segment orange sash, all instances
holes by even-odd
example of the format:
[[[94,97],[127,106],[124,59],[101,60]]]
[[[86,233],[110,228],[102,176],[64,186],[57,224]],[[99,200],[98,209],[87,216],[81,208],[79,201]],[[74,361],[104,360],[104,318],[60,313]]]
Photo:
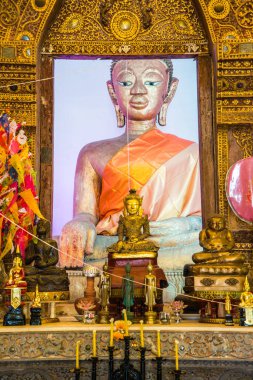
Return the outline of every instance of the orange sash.
[[[157,129],[153,129],[140,136],[118,151],[114,156],[107,164],[104,170],[102,181],[102,189],[99,206],[100,212],[100,219],[107,217],[123,209],[123,199],[128,193],[130,188],[135,188],[138,192],[144,186],[158,168],[167,161],[193,143],[192,141],[186,140],[170,134],[166,134]]]

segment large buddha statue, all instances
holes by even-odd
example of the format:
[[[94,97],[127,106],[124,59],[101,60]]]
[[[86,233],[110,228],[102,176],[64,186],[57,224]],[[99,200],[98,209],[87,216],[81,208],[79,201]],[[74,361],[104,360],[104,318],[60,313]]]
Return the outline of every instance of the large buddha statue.
[[[231,232],[226,228],[225,223],[225,218],[219,215],[211,217],[208,221],[208,226],[200,232],[199,241],[200,239],[200,245],[204,248],[204,252],[195,253],[192,258],[193,262],[197,264],[211,264],[241,264],[245,262],[246,258],[242,253],[231,252],[231,251],[235,244],[233,236]]]
[[[56,241],[48,237],[50,229],[50,222],[41,218],[37,225],[37,230],[38,242],[30,241],[26,250],[26,262],[25,273],[28,286],[28,291],[35,291],[37,283],[38,284],[41,292],[54,291],[68,291],[69,282],[67,273],[65,269],[62,269],[56,266],[59,257],[58,252],[58,247]]]
[[[161,241],[156,242],[160,245],[171,246],[171,242],[166,242],[165,234],[174,229],[177,235],[180,227],[177,221],[188,218],[188,224],[196,225],[196,215],[200,215],[199,150],[197,144],[171,134],[164,133],[157,128],[156,119],[161,126],[166,124],[166,115],[168,107],[172,100],[177,87],[178,81],[173,75],[173,68],[171,60],[149,59],[125,60],[114,61],[111,68],[111,79],[107,83],[109,94],[116,112],[118,126],[123,127],[126,123],[126,130],[121,136],[108,140],[93,142],[83,147],[79,154],[76,168],[74,192],[74,215],[73,220],[67,223],[63,228],[60,240],[60,265],[70,267],[81,267],[84,255],[91,255],[94,250],[94,244],[97,234],[116,235],[120,218],[123,212],[123,200],[127,195],[130,188],[135,188],[143,200],[142,206],[147,217],[151,223],[158,223],[158,231],[156,239],[163,235]],[[128,238],[123,241],[121,250],[130,242]],[[166,232],[160,235],[160,227]],[[172,232],[175,246],[175,238]]]
[[[142,202],[142,198],[132,189],[129,193],[124,200],[124,215],[120,215],[117,233],[118,237],[118,242],[107,248],[108,252],[122,252],[131,253],[135,252],[148,251],[157,252],[158,248],[153,242],[145,240],[150,235],[149,226],[149,222],[147,216],[142,214],[143,211],[141,207]]]

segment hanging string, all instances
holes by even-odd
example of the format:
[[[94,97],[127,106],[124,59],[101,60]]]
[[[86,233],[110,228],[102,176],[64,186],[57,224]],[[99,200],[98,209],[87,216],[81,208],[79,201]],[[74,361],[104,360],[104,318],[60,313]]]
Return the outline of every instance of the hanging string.
[[[129,134],[129,99],[127,99],[126,117],[126,128],[127,146],[127,156],[128,174],[128,191],[130,191],[131,187],[130,167],[130,157]],[[125,70],[127,76],[128,68],[128,62],[126,59]]]

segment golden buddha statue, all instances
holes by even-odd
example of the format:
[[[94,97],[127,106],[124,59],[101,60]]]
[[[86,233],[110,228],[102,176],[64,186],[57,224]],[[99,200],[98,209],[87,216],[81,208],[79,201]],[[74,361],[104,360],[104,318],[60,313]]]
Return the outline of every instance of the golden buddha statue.
[[[253,307],[253,294],[250,290],[250,288],[247,276],[246,277],[244,285],[244,293],[243,291],[240,297],[240,302],[239,307],[243,308],[252,307]]]
[[[119,224],[117,232],[118,236],[118,242],[114,244],[107,248],[107,252],[118,253],[122,253],[139,252],[143,251],[147,252],[157,252],[158,248],[153,242],[144,240],[150,235],[149,222],[147,216],[142,214],[143,211],[141,207],[142,202],[142,198],[138,195],[134,189],[131,189],[127,195],[124,200],[124,216],[120,215]]]
[[[15,256],[13,262],[13,266],[10,270],[9,274],[9,278],[7,282],[5,288],[12,287],[26,288],[27,286],[27,284],[25,280],[24,281],[25,276],[25,272],[22,264],[22,260],[20,256]]]
[[[217,215],[212,217],[208,221],[208,227],[204,229],[200,232],[199,238],[200,244],[205,250],[202,252],[195,253],[192,257],[193,262],[197,264],[209,265],[210,264],[243,264],[246,260],[245,254],[230,252],[235,245],[233,236],[231,232],[226,228],[225,224],[225,220],[223,216]]]

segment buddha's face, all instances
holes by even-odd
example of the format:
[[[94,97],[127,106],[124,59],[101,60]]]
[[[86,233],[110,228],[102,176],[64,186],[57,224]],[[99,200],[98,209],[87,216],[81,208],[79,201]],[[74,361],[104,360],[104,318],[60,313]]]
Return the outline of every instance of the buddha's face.
[[[212,218],[211,218],[210,222],[210,226],[213,230],[220,231],[224,229],[225,228],[225,224],[223,218],[218,217],[214,217]]]
[[[138,214],[139,208],[140,208],[140,204],[139,204],[138,200],[134,199],[129,199],[128,201],[127,199],[126,206],[127,211],[130,215],[134,215]]]
[[[161,108],[168,91],[168,86],[169,76],[167,67],[165,63],[159,60],[153,59],[148,60],[124,60],[117,62],[113,69],[112,76],[113,87],[116,95],[118,106],[125,117],[129,120],[138,121],[142,121],[155,119]]]
[[[18,257],[14,258],[14,259],[13,263],[15,267],[20,267],[22,263],[22,260]]]

